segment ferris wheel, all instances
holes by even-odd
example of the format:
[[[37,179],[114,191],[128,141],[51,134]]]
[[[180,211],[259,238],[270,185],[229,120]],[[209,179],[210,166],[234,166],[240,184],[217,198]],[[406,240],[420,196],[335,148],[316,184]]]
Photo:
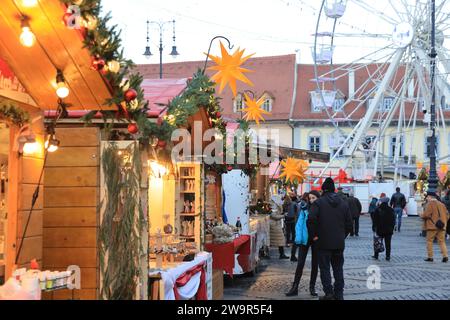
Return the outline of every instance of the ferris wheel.
[[[414,165],[414,132],[418,126],[430,128],[430,110],[432,93],[430,79],[431,61],[430,52],[431,8],[429,0],[382,0],[378,1],[358,0],[323,0],[321,4],[314,35],[314,45],[311,49],[314,62],[314,80],[317,89],[310,92],[313,107],[325,112],[330,122],[336,129],[330,140],[330,146],[335,145],[335,151],[328,166],[323,169],[321,176],[335,161],[344,159],[344,169],[351,167],[354,178],[364,180],[368,176],[375,177],[385,156],[382,142],[388,134],[394,137],[395,148],[392,156],[395,178],[397,180],[399,164]],[[447,108],[445,101],[450,102],[450,89],[448,78],[450,71],[450,56],[444,42],[450,35],[450,1],[436,0],[436,98],[436,132],[447,140],[447,129],[445,123],[444,112]],[[405,149],[402,144],[407,136],[410,140],[409,147]],[[335,63],[339,52],[344,63]],[[351,127],[350,132],[343,129]],[[347,60],[346,56],[355,56]]]

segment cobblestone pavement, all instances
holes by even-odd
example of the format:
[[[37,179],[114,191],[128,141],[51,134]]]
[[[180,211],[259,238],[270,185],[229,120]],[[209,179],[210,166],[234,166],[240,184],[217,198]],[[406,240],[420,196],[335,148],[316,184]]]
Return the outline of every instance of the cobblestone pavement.
[[[345,273],[345,300],[365,300],[369,299],[382,300],[427,300],[450,299],[450,263],[441,263],[442,257],[437,244],[434,245],[435,253],[433,264],[422,260],[426,257],[425,238],[419,236],[421,229],[421,220],[417,217],[403,218],[401,233],[395,233],[392,240],[391,262],[385,261],[384,253],[380,255],[380,260],[376,261],[371,258],[373,254],[371,223],[369,217],[363,215],[360,220],[360,237],[349,237],[346,242],[344,273]],[[255,276],[244,276],[236,277],[233,281],[225,280],[224,299],[230,300],[267,299],[287,299],[284,294],[291,286],[295,270],[296,264],[287,260],[278,260],[277,249],[271,249],[272,259],[262,259]],[[297,297],[289,298],[304,300],[317,299],[309,295],[310,254],[307,261]],[[377,265],[381,271],[381,289],[369,290],[367,286],[367,267]],[[319,276],[316,287],[319,295],[323,295]],[[450,243],[448,239],[446,244],[450,247]]]

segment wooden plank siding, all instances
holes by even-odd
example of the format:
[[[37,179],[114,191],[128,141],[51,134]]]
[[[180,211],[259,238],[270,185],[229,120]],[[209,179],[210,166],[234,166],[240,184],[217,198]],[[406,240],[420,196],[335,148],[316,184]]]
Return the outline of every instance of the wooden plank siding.
[[[100,133],[98,128],[77,126],[73,127],[56,128],[56,136],[61,142],[59,150],[48,157],[45,172],[45,182],[43,208],[43,263],[46,270],[64,270],[70,265],[78,265],[81,269],[81,290],[70,291],[66,290],[44,295],[45,299],[71,299],[73,294],[74,299],[89,300],[98,299],[99,277],[99,268],[97,244],[98,224],[99,183]]]

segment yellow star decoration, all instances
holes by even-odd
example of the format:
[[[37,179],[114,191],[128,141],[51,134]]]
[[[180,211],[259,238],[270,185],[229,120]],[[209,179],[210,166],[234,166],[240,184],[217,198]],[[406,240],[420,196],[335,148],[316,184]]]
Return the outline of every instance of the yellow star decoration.
[[[219,94],[223,91],[224,88],[228,83],[233,93],[233,96],[236,97],[236,79],[251,86],[254,84],[243,74],[253,71],[241,67],[241,65],[247,61],[253,54],[243,57],[245,49],[241,50],[238,48],[231,56],[227,51],[221,41],[220,44],[222,57],[208,55],[217,65],[208,68],[208,70],[213,70],[218,72],[212,76],[210,79],[218,84],[220,83]]]
[[[256,101],[255,99],[251,99],[246,93],[244,93],[245,101],[246,108],[243,108],[242,111],[246,113],[244,116],[245,120],[250,121],[254,121],[259,125],[259,120],[265,121],[264,117],[263,116],[264,114],[269,115],[272,113],[268,112],[261,108],[264,102],[264,97],[262,97]]]
[[[296,181],[302,184],[306,176],[306,172],[308,168],[308,164],[306,161],[292,158],[289,157],[285,160],[281,161],[282,168],[282,173],[280,174],[280,178],[285,178],[286,181],[290,181],[292,184]]]

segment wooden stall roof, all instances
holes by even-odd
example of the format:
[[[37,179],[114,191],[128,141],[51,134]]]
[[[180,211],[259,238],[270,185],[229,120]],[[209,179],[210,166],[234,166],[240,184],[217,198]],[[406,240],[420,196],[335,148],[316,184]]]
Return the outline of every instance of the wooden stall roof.
[[[70,90],[70,94],[64,101],[73,105],[71,109],[76,110],[111,109],[115,107],[103,107],[104,100],[111,97],[107,83],[99,72],[91,69],[92,58],[87,48],[83,48],[83,40],[80,30],[67,28],[61,19],[65,12],[65,8],[59,0],[39,0],[36,6],[29,7],[25,6],[23,1],[17,0],[2,0],[0,7],[0,57],[6,61],[22,84],[40,108],[45,110],[56,109],[57,105],[56,86],[56,68],[62,70]],[[37,40],[34,46],[30,48],[22,46],[19,40],[21,32],[21,16],[28,16],[30,26]]]

